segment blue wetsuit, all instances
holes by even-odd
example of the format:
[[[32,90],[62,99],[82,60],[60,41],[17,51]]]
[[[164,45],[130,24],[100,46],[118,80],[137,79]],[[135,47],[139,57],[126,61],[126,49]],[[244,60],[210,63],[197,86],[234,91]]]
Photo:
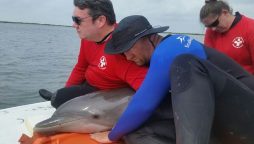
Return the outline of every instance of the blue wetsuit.
[[[153,113],[162,100],[167,94],[170,89],[174,118],[175,133],[176,139],[170,139],[159,141],[160,144],[173,142],[179,144],[208,144],[210,140],[210,135],[212,140],[217,138],[224,143],[232,143],[232,141],[237,143],[254,144],[254,139],[253,135],[254,131],[254,104],[254,76],[249,73],[233,60],[227,56],[203,45],[190,37],[181,35],[174,35],[163,40],[155,50],[151,60],[150,67],[146,77],[142,85],[133,97],[126,110],[109,135],[110,140],[117,140],[128,133],[126,137],[130,137],[134,136],[133,143],[137,139],[138,143],[142,144],[155,143],[152,141],[147,141],[144,137],[151,136],[157,138],[162,138],[155,133],[151,133],[144,131],[139,132],[139,130],[131,132],[144,124],[141,128],[146,127],[144,123]],[[212,134],[212,128],[217,131]],[[166,125],[157,123],[162,127]],[[163,132],[170,133],[170,130]]]
[[[164,97],[168,92],[171,88],[170,79],[169,75],[170,67],[173,61],[178,55],[185,54],[192,54],[202,59],[206,59],[206,54],[203,45],[199,42],[193,39],[188,36],[180,35],[174,35],[164,39],[155,49],[150,62],[150,67],[146,77],[142,85],[135,94],[129,104],[127,108],[114,127],[109,135],[109,140],[117,140],[126,134],[136,129],[148,119]]]

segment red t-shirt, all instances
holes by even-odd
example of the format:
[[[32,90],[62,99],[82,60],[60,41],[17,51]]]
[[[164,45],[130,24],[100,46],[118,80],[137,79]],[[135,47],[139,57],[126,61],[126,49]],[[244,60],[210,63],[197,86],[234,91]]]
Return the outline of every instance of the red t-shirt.
[[[121,88],[122,87],[130,86],[134,89],[137,90],[143,81],[145,77],[147,71],[147,67],[142,67],[138,66],[133,62],[126,60],[125,56],[120,54],[116,55],[110,55],[104,53],[104,49],[107,41],[101,44],[97,44],[97,43],[85,40],[81,40],[81,44],[80,51],[77,63],[72,71],[70,76],[67,82],[66,81],[66,86],[77,85],[81,84],[86,80],[89,84],[102,90],[105,89]]]
[[[208,28],[206,31],[204,44],[210,47],[214,48],[221,52],[226,54],[236,61],[252,74],[254,74],[254,20],[249,18],[242,15],[242,17],[240,21],[228,31],[224,33],[219,33]]]

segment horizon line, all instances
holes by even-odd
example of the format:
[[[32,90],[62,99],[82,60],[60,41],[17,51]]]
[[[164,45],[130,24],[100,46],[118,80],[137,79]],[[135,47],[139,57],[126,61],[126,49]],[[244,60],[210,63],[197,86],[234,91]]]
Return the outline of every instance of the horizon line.
[[[0,21],[0,23],[9,23],[24,24],[29,24],[40,25],[55,26],[69,27],[73,27],[69,25],[65,25],[53,24],[37,23],[25,22],[21,22],[7,21]],[[193,33],[195,32],[191,33],[177,32],[169,32],[165,31],[167,32],[163,32],[161,33],[170,34],[178,34],[193,35],[203,35],[205,34],[199,33]]]

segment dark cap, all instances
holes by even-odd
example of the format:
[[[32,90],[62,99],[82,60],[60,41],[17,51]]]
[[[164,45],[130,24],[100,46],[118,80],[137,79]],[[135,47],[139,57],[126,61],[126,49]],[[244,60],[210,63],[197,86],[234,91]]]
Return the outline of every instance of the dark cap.
[[[150,34],[158,33],[166,31],[169,27],[168,26],[160,27],[155,27],[157,28],[152,27],[152,26],[144,16],[138,15],[134,15],[126,17],[119,22],[119,24],[112,34],[112,37],[107,44],[105,49],[105,53],[111,54],[115,54],[122,53],[130,49],[135,43],[140,38]]]

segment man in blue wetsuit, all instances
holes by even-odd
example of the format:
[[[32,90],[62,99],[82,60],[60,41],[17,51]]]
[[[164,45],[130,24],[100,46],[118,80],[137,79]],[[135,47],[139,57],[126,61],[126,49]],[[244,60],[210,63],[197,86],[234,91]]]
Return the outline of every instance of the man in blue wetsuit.
[[[254,80],[254,76],[244,70],[241,66],[225,55],[205,46],[197,41],[188,36],[182,35],[173,35],[162,38],[157,35],[156,28],[152,27],[145,17],[136,15],[124,18],[119,24],[113,33],[112,38],[107,45],[105,51],[110,54],[114,54],[123,53],[127,59],[133,61],[139,65],[149,65],[149,70],[143,83],[133,97],[125,111],[107,137],[112,141],[117,140],[126,135],[132,135],[136,133],[142,125],[151,115],[170,90],[171,94],[175,126],[176,140],[176,144],[208,144],[211,137],[215,137],[220,141],[228,143],[240,143],[249,144],[254,143]],[[147,135],[140,133],[140,137]]]

